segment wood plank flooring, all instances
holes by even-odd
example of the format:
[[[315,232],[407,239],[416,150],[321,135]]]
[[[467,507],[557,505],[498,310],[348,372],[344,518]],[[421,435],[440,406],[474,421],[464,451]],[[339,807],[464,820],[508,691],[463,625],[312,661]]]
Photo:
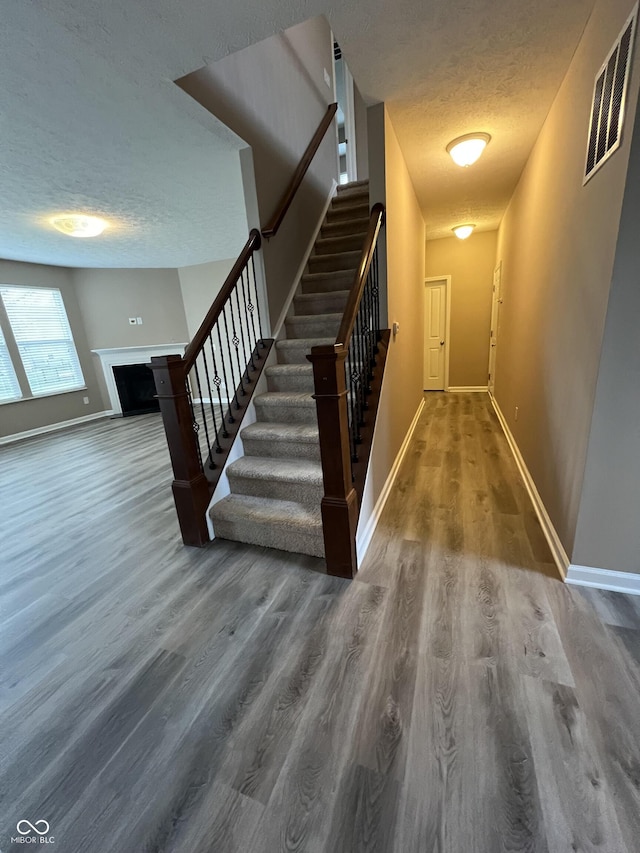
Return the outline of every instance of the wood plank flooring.
[[[354,583],[327,577],[316,559],[219,541],[202,551],[181,546],[169,489],[170,467],[158,415],[101,422],[3,448],[0,452],[0,852],[26,849],[16,838],[18,821],[48,821],[57,853],[433,853],[595,853],[638,853],[640,844],[640,599],[560,584],[548,548],[486,395],[431,393],[362,570]]]

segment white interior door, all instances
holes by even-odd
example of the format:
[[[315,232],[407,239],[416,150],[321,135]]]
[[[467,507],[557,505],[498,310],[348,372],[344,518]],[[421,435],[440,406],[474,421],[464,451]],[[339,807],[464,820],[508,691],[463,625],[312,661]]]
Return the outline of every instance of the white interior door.
[[[425,288],[425,337],[424,360],[424,389],[428,391],[444,390],[446,378],[446,318],[447,284],[446,278],[433,281],[427,281]]]
[[[488,388],[490,393],[494,394],[497,349],[499,329],[500,311],[500,307],[502,303],[501,288],[501,263],[494,269],[493,284],[493,291],[491,321],[490,342],[488,376]]]

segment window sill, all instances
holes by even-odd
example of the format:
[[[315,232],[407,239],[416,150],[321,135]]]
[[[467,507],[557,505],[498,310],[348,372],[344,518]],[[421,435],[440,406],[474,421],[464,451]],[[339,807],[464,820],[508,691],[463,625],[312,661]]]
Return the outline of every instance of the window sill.
[[[70,394],[72,394],[87,390],[87,386],[83,385],[69,390],[52,392],[36,395],[24,396],[17,398],[8,400],[0,401],[0,405],[8,405],[43,399]]]

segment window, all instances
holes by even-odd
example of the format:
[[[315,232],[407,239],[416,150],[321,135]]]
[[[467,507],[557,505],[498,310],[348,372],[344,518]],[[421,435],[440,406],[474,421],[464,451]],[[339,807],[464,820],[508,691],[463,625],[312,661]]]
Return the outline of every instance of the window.
[[[21,391],[10,356],[3,333],[0,327],[0,402],[3,402],[20,399],[22,395]]]
[[[16,342],[26,376],[33,396],[60,393],[84,387],[84,380],[61,294],[58,289],[0,286],[0,294],[12,332]],[[2,362],[2,383],[4,384],[10,376]],[[9,365],[15,381],[15,373],[9,360]]]

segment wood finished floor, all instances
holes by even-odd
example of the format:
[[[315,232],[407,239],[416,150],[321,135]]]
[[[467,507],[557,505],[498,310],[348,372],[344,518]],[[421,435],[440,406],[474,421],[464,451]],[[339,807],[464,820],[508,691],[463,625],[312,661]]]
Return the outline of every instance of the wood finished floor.
[[[48,820],[58,853],[277,853],[282,850],[309,853],[498,853],[502,851],[636,853],[640,848],[640,599],[567,587],[558,580],[544,539],[486,395],[430,395],[363,568],[354,583],[324,576],[318,560],[219,541],[204,551],[181,547],[168,486],[169,464],[157,415],[103,422],[4,448],[0,457],[1,544],[0,603],[0,851],[25,850],[12,841],[18,820]]]

